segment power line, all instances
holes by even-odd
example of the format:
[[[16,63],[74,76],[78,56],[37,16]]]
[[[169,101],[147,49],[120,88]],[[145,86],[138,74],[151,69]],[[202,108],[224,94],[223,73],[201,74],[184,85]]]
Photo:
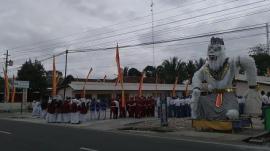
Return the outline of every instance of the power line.
[[[218,12],[222,12],[224,11],[238,8],[251,5],[254,4],[260,3],[264,1],[266,0],[263,0],[263,1],[259,1],[251,3],[250,3],[243,5],[230,8],[221,10],[222,11],[218,11]],[[145,29],[141,29],[128,32],[124,33],[121,33],[116,35],[105,37],[100,38],[98,39],[94,39],[90,41],[94,41],[107,38],[118,36],[121,34],[126,34],[134,32],[139,32],[137,31],[149,29],[150,28],[143,28]],[[166,23],[164,24],[154,26],[156,27],[162,26],[166,25],[181,21],[191,19],[193,18],[185,18],[183,19],[172,22]],[[200,16],[207,15],[217,13],[215,12],[217,11],[205,14],[200,15]],[[238,1],[240,0],[233,0],[235,1],[231,1],[231,2]],[[199,17],[199,16],[195,16],[195,18]],[[76,39],[78,40],[82,39],[80,38],[81,39]],[[98,35],[100,35],[99,33]],[[28,48],[27,50],[29,50]],[[15,50],[14,52],[16,52]]]
[[[96,30],[105,28],[114,26],[124,24],[122,23],[127,23],[132,22],[139,19],[145,18],[150,16],[152,15],[147,15],[143,16],[137,17],[124,21],[109,25],[101,27],[91,30],[81,32],[77,33],[74,33],[59,37],[57,37],[47,40],[40,41],[35,43],[36,45],[46,42],[53,41],[58,39],[62,39],[76,35],[89,32],[92,31],[96,31]],[[190,5],[186,5],[179,7],[180,6],[164,10],[157,12],[155,13],[158,14],[170,11],[172,10],[181,8],[189,6],[196,4],[199,4],[206,1],[207,0],[202,0],[198,2],[196,0],[195,2],[188,4]],[[12,48],[8,49],[11,50],[18,49],[18,48],[31,46],[34,44],[29,44],[31,45],[26,45],[16,46]]]
[[[204,21],[208,21],[213,18],[217,18],[216,17],[215,15],[214,17],[201,20],[185,24],[178,26],[176,26],[172,28],[170,28],[158,30],[155,32],[159,32],[158,33],[154,35],[162,35],[163,32],[169,33],[171,32],[182,31],[187,29],[188,28],[183,28],[187,25],[188,25],[201,22]],[[211,24],[218,23],[231,20],[236,19],[243,17],[245,17],[258,14],[261,13],[269,12],[270,10],[270,9],[265,11],[255,12],[249,13],[241,16],[237,16],[230,18],[221,18],[224,20],[219,20],[214,22],[208,23]],[[128,42],[134,41],[138,40],[131,37],[127,38],[125,38],[118,41],[121,41],[122,44],[124,39],[125,42]],[[93,46],[99,45],[103,45],[107,43],[113,42],[115,41],[111,41],[109,42],[104,42],[92,45]],[[142,38],[146,38],[151,36],[142,36],[144,37],[139,37]],[[178,27],[182,27],[178,29],[177,29]],[[223,17],[224,17],[224,15],[220,16]],[[232,13],[228,14],[229,15]],[[260,7],[262,7],[261,5]],[[257,6],[256,8],[258,8]],[[249,8],[248,10],[250,10]],[[217,17],[219,17],[218,15]],[[206,25],[208,25],[207,23]],[[84,46],[83,48],[85,48]],[[242,13],[242,10],[241,11]],[[133,39],[130,39],[131,38]],[[127,39],[129,40],[126,40]]]
[[[203,34],[187,36],[188,37],[182,37],[173,39],[165,40],[155,41],[155,44],[159,44],[173,42],[187,40],[193,39],[206,37],[223,34],[235,33],[236,32],[248,31],[256,29],[261,29],[265,27],[266,26],[257,26],[253,27],[248,26],[246,27],[242,27],[234,28],[217,32],[203,33]],[[100,51],[104,51],[108,50],[115,49],[115,47],[106,47],[106,48],[88,49],[68,50],[71,52],[69,53],[85,52]],[[146,43],[142,43],[130,45],[119,46],[119,48],[127,48],[131,47],[144,46],[150,45],[153,43],[151,42],[144,42]]]

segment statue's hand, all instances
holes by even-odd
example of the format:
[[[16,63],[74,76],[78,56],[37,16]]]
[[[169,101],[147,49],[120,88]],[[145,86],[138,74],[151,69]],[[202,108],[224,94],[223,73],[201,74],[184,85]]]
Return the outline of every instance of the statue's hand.
[[[201,90],[198,88],[194,88],[192,94],[193,97],[195,98],[199,98],[201,94]]]
[[[256,87],[250,86],[250,87],[246,92],[244,96],[245,98],[257,96],[258,95],[258,91]]]

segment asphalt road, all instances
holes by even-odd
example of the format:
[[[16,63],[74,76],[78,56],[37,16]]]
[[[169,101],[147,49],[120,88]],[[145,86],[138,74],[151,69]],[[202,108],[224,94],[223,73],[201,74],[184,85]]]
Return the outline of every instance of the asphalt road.
[[[163,138],[149,137],[113,132],[107,132],[74,128],[59,126],[52,124],[45,125],[43,124],[37,124],[5,120],[0,120],[0,151],[177,151],[235,151],[242,150],[249,151],[260,150],[264,149],[259,147],[252,148],[246,147],[245,146],[231,145],[217,144],[209,142],[205,142],[178,140]]]

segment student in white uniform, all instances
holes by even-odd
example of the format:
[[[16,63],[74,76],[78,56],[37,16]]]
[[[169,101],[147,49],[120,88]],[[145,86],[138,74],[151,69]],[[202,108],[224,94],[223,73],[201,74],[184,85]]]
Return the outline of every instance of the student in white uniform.
[[[71,124],[79,124],[80,120],[79,122],[79,113],[80,115],[79,108],[79,104],[78,100],[74,99],[72,99],[71,104],[71,114],[70,112],[71,118]]]

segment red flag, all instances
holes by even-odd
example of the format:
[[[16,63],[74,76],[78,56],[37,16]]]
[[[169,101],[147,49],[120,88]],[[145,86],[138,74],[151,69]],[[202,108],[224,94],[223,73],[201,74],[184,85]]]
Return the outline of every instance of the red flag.
[[[119,52],[119,48],[117,43],[116,52],[116,56],[115,58],[117,66],[118,72],[118,78],[120,82],[122,91],[122,100],[121,98],[122,102],[121,106],[124,107],[125,107],[125,97],[124,92],[123,81],[123,77],[122,73],[123,73],[121,70],[120,59]]]
[[[91,68],[93,67],[91,67],[88,73],[85,81],[83,86],[83,90],[81,96],[81,98],[85,98],[86,93],[85,88],[86,84],[93,69]]]
[[[121,74],[122,76],[121,71],[120,61],[119,50],[118,45],[117,43],[116,52],[116,59],[115,57],[116,60],[118,72],[118,76],[120,77],[120,80],[122,78]]]
[[[142,94],[142,89],[143,81],[145,74],[145,72],[143,72],[141,77],[140,80],[138,91],[138,96],[140,96],[141,98]]]
[[[174,86],[173,84],[172,96],[175,97],[176,95],[176,86],[178,82],[178,76],[176,76]]]
[[[14,74],[13,76],[12,89],[12,95],[11,102],[13,103],[15,99],[15,97],[16,89],[14,85],[15,78]]]
[[[57,77],[56,73],[55,60],[55,56],[53,56],[53,66],[52,81],[52,96],[56,96],[57,82],[57,78],[56,75]]]
[[[5,96],[5,101],[7,101],[8,103],[9,99],[9,87],[8,76],[5,70],[4,69],[3,67],[4,75],[4,82]]]

